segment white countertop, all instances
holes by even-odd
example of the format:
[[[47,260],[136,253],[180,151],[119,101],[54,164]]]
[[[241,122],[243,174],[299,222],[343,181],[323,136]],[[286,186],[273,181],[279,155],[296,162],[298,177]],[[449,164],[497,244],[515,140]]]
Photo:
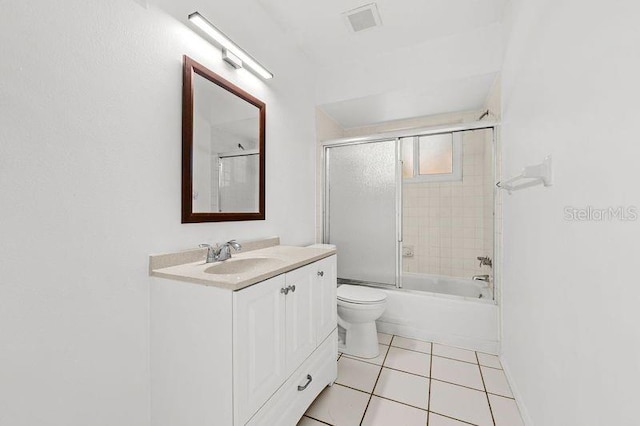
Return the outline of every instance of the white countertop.
[[[163,268],[151,269],[150,275],[198,284],[213,286],[235,291],[330,256],[336,253],[335,248],[323,247],[303,247],[276,245],[266,248],[233,254],[231,259],[222,262],[206,263],[201,260],[194,262],[180,264]],[[269,261],[256,265],[241,273],[227,274],[207,273],[206,270],[226,262],[232,262],[242,259],[250,258],[267,258]]]

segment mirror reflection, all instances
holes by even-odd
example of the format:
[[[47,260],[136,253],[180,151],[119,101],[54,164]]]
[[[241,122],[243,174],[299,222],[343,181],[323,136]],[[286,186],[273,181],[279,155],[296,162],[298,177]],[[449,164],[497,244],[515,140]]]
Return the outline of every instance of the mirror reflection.
[[[193,212],[256,212],[259,208],[259,110],[260,109],[195,73],[194,80],[193,151]]]

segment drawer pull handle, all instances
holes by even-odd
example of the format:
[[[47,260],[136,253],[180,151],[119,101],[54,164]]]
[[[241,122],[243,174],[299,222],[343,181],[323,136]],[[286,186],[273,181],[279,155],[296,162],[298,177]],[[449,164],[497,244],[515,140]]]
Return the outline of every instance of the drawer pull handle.
[[[307,381],[305,385],[304,386],[300,386],[300,385],[297,387],[298,391],[304,391],[312,381],[312,377],[309,373],[307,376]]]
[[[323,277],[324,275],[324,271],[319,271],[317,274],[318,276]]]

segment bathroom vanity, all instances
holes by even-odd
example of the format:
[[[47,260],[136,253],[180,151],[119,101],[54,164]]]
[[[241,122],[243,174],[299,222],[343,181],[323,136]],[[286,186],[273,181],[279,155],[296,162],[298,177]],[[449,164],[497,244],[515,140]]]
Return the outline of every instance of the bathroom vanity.
[[[321,391],[337,377],[336,250],[328,248],[271,245],[263,248],[245,250],[224,262],[204,263],[205,249],[168,255],[152,256],[150,260],[151,288],[151,400],[152,426],[249,425],[294,425]]]

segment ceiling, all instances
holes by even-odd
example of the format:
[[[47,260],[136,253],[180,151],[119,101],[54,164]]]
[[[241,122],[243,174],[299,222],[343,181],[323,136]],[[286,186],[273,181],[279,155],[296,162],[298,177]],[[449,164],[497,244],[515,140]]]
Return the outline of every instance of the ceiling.
[[[267,13],[300,48],[318,70],[318,105],[345,127],[355,127],[395,119],[481,108],[500,68],[502,55],[502,34],[500,23],[506,0],[375,0],[383,25],[354,34],[347,28],[342,13],[373,2],[369,0],[256,0]]]

